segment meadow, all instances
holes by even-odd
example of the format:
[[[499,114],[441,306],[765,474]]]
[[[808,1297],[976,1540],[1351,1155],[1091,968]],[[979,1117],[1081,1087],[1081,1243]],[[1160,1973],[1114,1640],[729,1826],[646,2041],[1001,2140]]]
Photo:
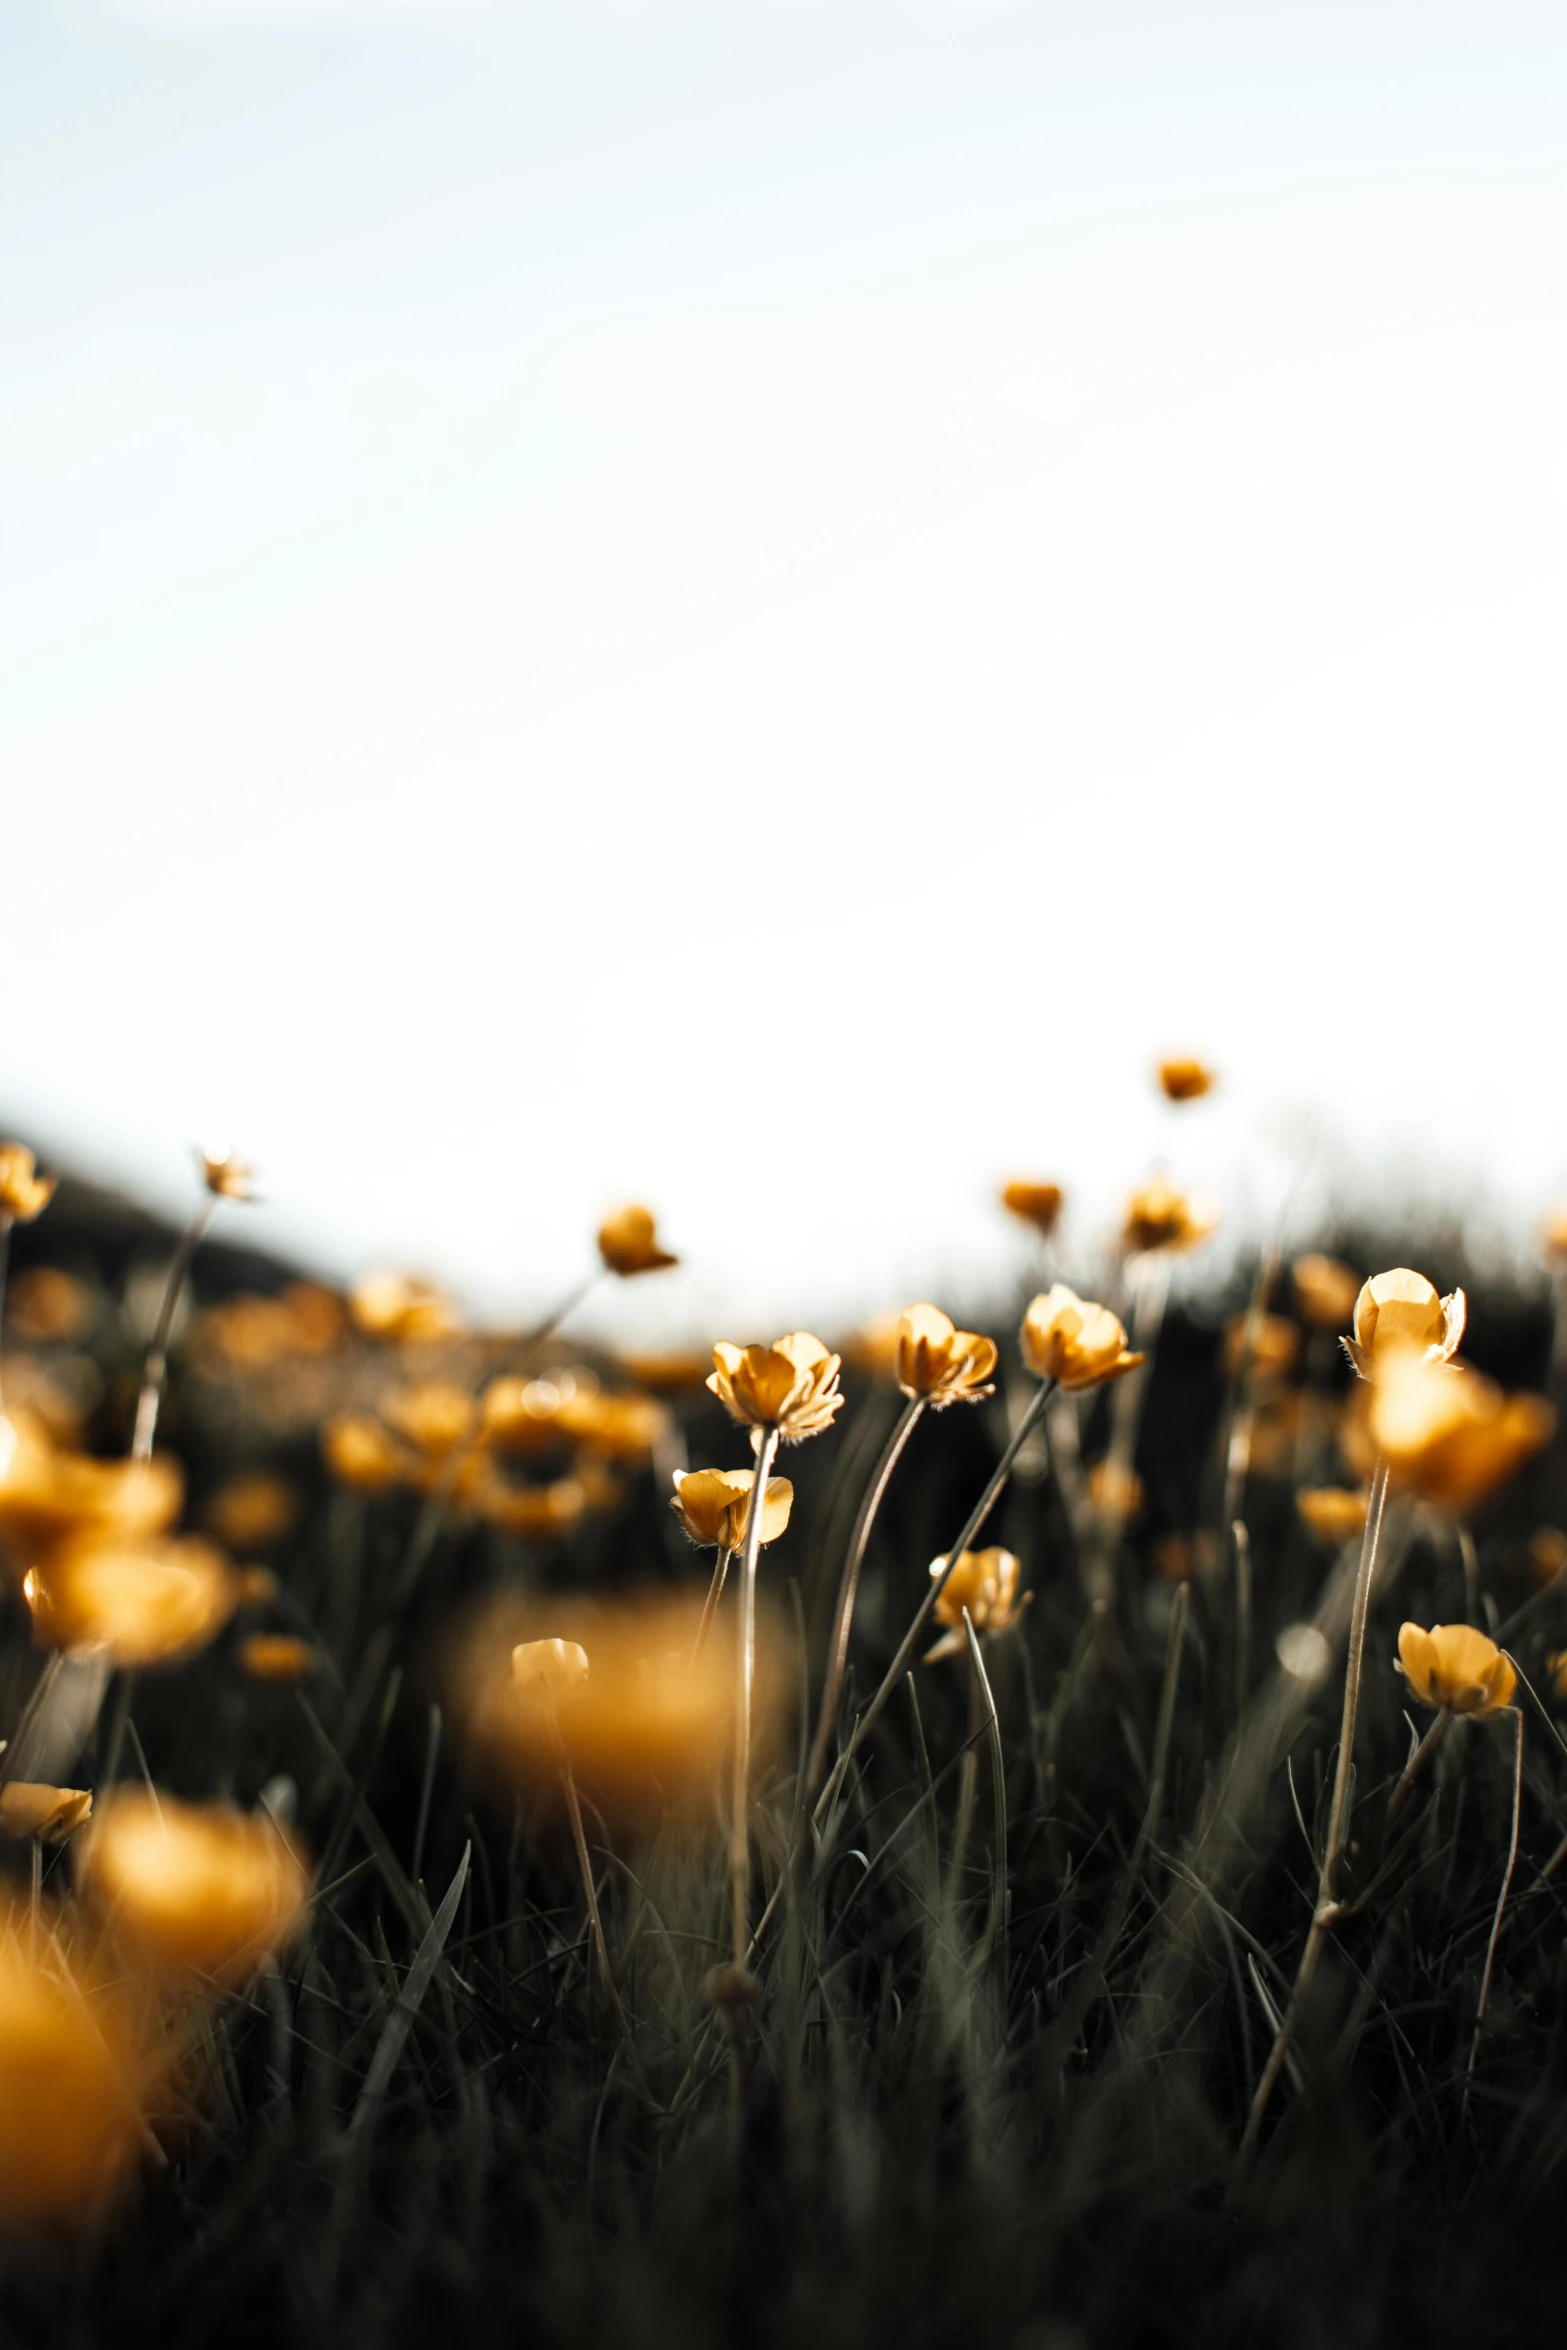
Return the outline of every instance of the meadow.
[[[0,1867],[0,2342],[671,2343],[1297,2344],[1554,2338],[1561,2306],[1554,2231],[1567,2137],[1561,1998],[1567,1973],[1567,1471],[1553,1409],[1567,1223],[1544,1232],[1532,1275],[1475,1271],[1459,1227],[1293,1230],[1208,1274],[1214,1213],[1163,1173],[1130,1186],[1118,1243],[1089,1267],[1061,1261],[1055,1183],[1012,1183],[1017,1295],[975,1331],[921,1300],[854,1334],[712,1332],[713,1350],[622,1355],[572,1338],[586,1287],[657,1279],[670,1255],[646,1210],[612,1215],[533,1330],[470,1327],[430,1282],[386,1271],[340,1293],[246,1249],[247,1167],[221,1151],[197,1165],[184,1235],[69,1180],[55,1190],[18,1144],[0,1151],[0,1221],[10,1256],[0,1373]],[[1172,1166],[1205,1069],[1167,1063]]]

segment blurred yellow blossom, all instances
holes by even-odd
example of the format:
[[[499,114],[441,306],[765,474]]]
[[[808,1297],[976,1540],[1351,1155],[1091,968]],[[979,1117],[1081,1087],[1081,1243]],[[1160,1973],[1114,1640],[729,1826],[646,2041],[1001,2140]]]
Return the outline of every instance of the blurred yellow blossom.
[[[1538,1396],[1505,1396],[1493,1383],[1464,1366],[1433,1360],[1410,1345],[1379,1357],[1368,1407],[1368,1428],[1372,1443],[1387,1462],[1392,1484],[1460,1515],[1471,1510],[1549,1440],[1556,1421],[1551,1407]]]
[[[230,1984],[244,1981],[266,1955],[286,1945],[300,1929],[309,1900],[309,1875],[302,1849],[269,1813],[248,1814],[228,1805],[196,1806],[148,1789],[117,1787],[102,1795],[96,1815],[76,1843],[79,1890],[134,1956],[157,1970]]]
[[[625,1393],[609,1393],[583,1384],[560,1400],[555,1417],[556,1428],[574,1443],[602,1459],[631,1463],[647,1459],[665,1436],[670,1426],[668,1409],[651,1397]]]
[[[1374,1366],[1393,1350],[1421,1352],[1427,1362],[1449,1362],[1461,1341],[1466,1319],[1466,1299],[1461,1288],[1442,1298],[1429,1280],[1410,1268],[1395,1268],[1367,1279],[1359,1293],[1354,1307],[1353,1334],[1342,1342],[1359,1375],[1370,1379]]]
[[[1189,1057],[1176,1057],[1161,1061],[1157,1068],[1157,1082],[1166,1098],[1173,1103],[1182,1103],[1201,1098],[1212,1090],[1216,1082],[1215,1073],[1200,1060]]]
[[[1315,1328],[1338,1332],[1351,1318],[1360,1288],[1360,1277],[1348,1266],[1322,1253],[1308,1253],[1295,1260],[1292,1270],[1296,1307],[1303,1321]]]
[[[52,1265],[35,1265],[21,1269],[11,1280],[5,1302],[5,1318],[15,1336],[27,1343],[43,1345],[68,1343],[81,1337],[93,1324],[97,1311],[94,1293],[84,1281]]]
[[[692,1543],[738,1551],[742,1546],[755,1471],[708,1469],[674,1473],[675,1493],[671,1505]],[[794,1487],[788,1479],[770,1477],[763,1506],[759,1540],[764,1545],[777,1539],[788,1526]]]
[[[290,1533],[299,1521],[303,1501],[297,1486],[273,1470],[255,1469],[231,1475],[209,1498],[204,1515],[209,1530],[230,1552],[262,1550]]]
[[[897,1333],[897,1375],[900,1388],[908,1398],[924,1398],[938,1411],[955,1402],[979,1402],[995,1391],[990,1383],[997,1361],[997,1346],[990,1338],[956,1328],[948,1316],[934,1305],[921,1303],[908,1308],[900,1318]]]
[[[1567,1532],[1553,1525],[1543,1525],[1530,1536],[1528,1547],[1529,1564],[1535,1580],[1542,1585],[1552,1582],[1567,1568]]]
[[[581,1693],[589,1679],[590,1667],[587,1651],[578,1643],[556,1636],[515,1644],[511,1657],[513,1682],[518,1692],[555,1705],[568,1703]]]
[[[1061,1187],[1053,1183],[1016,1180],[1006,1183],[1001,1194],[1001,1203],[1008,1212],[1031,1225],[1045,1238],[1050,1236],[1060,1216],[1064,1197]]]
[[[1225,1333],[1224,1358],[1226,1371],[1233,1380],[1247,1370],[1260,1383],[1286,1378],[1295,1367],[1299,1355],[1300,1337],[1296,1326],[1286,1318],[1270,1313],[1243,1314],[1230,1323]]]
[[[210,1644],[232,1615],[238,1598],[234,1574],[222,1553],[204,1540],[190,1537],[135,1543],[99,1538],[67,1548],[42,1568],[30,1569],[23,1586],[32,1614],[35,1637],[41,1646],[73,1652],[100,1651],[117,1667],[139,1668],[180,1662]]]
[[[90,1817],[93,1799],[90,1791],[67,1789],[38,1783],[11,1781],[0,1787],[0,1834],[18,1840],[33,1838],[55,1846],[66,1842]]]
[[[1094,1510],[1102,1516],[1112,1516],[1124,1522],[1134,1518],[1140,1510],[1145,1496],[1143,1482],[1136,1471],[1107,1456],[1093,1465],[1087,1475],[1087,1491]]]
[[[178,1467],[168,1455],[155,1455],[145,1462],[106,1462],[50,1445],[40,1425],[14,1411],[7,1422],[13,1439],[8,1451],[0,1445],[0,1544],[22,1568],[44,1561],[63,1544],[99,1536],[136,1540],[160,1533],[178,1518],[183,1500],[183,1478]]]
[[[239,1642],[238,1659],[241,1670],[249,1679],[266,1683],[295,1683],[316,1670],[321,1660],[318,1651],[310,1642],[293,1635],[274,1632],[256,1632],[246,1636]]]
[[[678,1258],[661,1248],[657,1240],[655,1218],[645,1206],[632,1204],[615,1211],[601,1225],[597,1237],[599,1251],[606,1269],[627,1278],[676,1265]]]
[[[837,1385],[841,1360],[810,1333],[798,1332],[781,1337],[773,1346],[753,1345],[743,1348],[719,1341],[713,1349],[716,1368],[706,1383],[736,1421],[760,1429],[777,1428],[785,1443],[798,1443],[827,1429],[844,1401]]]
[[[1370,1498],[1365,1491],[1339,1487],[1304,1488],[1296,1494],[1296,1506],[1301,1519],[1313,1535],[1327,1543],[1343,1543],[1364,1533]]]
[[[1159,1179],[1137,1190],[1128,1201],[1121,1236],[1122,1251],[1131,1255],[1155,1252],[1179,1253],[1203,1242],[1217,1226],[1216,1213]]]
[[[33,1153],[22,1144],[0,1142],[0,1218],[16,1223],[27,1223],[36,1219],[48,1204],[56,1189],[56,1179],[38,1176]]]
[[[521,1539],[549,1539],[568,1534],[579,1524],[589,1504],[589,1496],[580,1478],[559,1478],[543,1486],[527,1487],[511,1485],[492,1473],[475,1486],[472,1496],[474,1504],[489,1522]]]
[[[405,1344],[453,1337],[459,1326],[455,1310],[444,1294],[428,1280],[391,1271],[376,1271],[363,1276],[349,1292],[348,1316],[359,1333],[385,1343]]]
[[[1542,1240],[1545,1253],[1550,1260],[1567,1261],[1567,1202],[1550,1211],[1544,1220],[1542,1228]]]
[[[235,1201],[249,1201],[253,1196],[255,1169],[241,1161],[228,1146],[215,1144],[203,1148],[200,1154],[203,1178],[207,1189],[214,1198]]]
[[[470,1393],[450,1380],[432,1379],[390,1390],[380,1399],[380,1414],[390,1427],[428,1458],[446,1455],[463,1443],[477,1423],[477,1409]]]
[[[1021,1563],[1013,1553],[998,1546],[976,1551],[965,1551],[958,1557],[934,1604],[935,1619],[948,1628],[926,1654],[926,1663],[967,1650],[967,1640],[962,1624],[965,1611],[980,1638],[993,1638],[1012,1628],[1020,1619],[1026,1602],[1019,1597]],[[946,1557],[939,1557],[930,1564],[933,1580],[946,1572]]]
[[[634,1385],[658,1395],[675,1394],[685,1390],[702,1387],[705,1383],[711,1358],[705,1350],[689,1348],[672,1348],[653,1352],[621,1352],[618,1358],[621,1369]]]
[[[329,1418],[322,1431],[322,1449],[329,1472],[336,1481],[356,1491],[371,1494],[383,1493],[414,1480],[418,1469],[417,1459],[379,1420],[366,1414],[346,1413]]]
[[[1436,1626],[1428,1630],[1406,1621],[1398,1634],[1398,1661],[1413,1691],[1425,1703],[1479,1719],[1499,1711],[1510,1702],[1516,1687],[1516,1672],[1509,1659],[1486,1635],[1466,1624]]]
[[[144,2101],[157,2064],[151,2042],[133,2027],[131,2009],[80,1969],[65,1963],[52,1935],[39,1935],[25,1916],[0,1921],[0,2108],[6,2119],[0,2134],[0,2228],[8,2233],[91,2230],[130,2181],[145,2137]]]
[[[1143,1356],[1128,1349],[1125,1328],[1105,1306],[1082,1300],[1059,1282],[1029,1303],[1021,1329],[1022,1354],[1028,1367],[1038,1378],[1055,1380],[1067,1392],[1089,1389],[1128,1374],[1143,1364]]]

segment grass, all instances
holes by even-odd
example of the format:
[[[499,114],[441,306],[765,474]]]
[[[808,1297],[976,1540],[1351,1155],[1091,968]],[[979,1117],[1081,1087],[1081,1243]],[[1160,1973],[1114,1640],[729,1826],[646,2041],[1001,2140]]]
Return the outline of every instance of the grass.
[[[702,1595],[709,1561],[684,1546],[647,1469],[565,1541],[529,1546],[455,1511],[436,1528],[417,1496],[365,1500],[327,1485],[313,1432],[241,1380],[202,1380],[187,1348],[160,1433],[190,1470],[193,1513],[237,1463],[280,1462],[310,1501],[277,1557],[285,1620],[311,1626],[332,1664],[301,1690],[244,1682],[229,1642],[134,1689],[133,1744],[160,1786],[251,1803],[288,1781],[320,1865],[309,1935],[217,2013],[202,2110],[101,2240],[12,2243],[0,2256],[0,2338],[7,2343],[550,2342],[1075,2345],[1542,2338],[1557,2321],[1553,2249],[1567,2138],[1562,2028],[1567,1896],[1545,1866],[1567,1833],[1567,1756],[1538,1714],[1525,1720],[1522,1839],[1466,2116],[1463,2081],[1510,1828],[1513,1744],[1508,1723],[1453,1723],[1385,1835],[1387,1801],[1420,1728],[1392,1662],[1398,1623],[1464,1617],[1464,1560],[1440,1523],[1395,1507],[1373,1596],[1340,1923],[1331,1936],[1252,2170],[1236,2154],[1309,1923],[1333,1764],[1341,1668],[1310,1686],[1279,1665],[1277,1633],[1312,1620],[1340,1652],[1353,1567],[1305,1534],[1286,1463],[1264,1452],[1243,1488],[1250,1612],[1219,1515],[1231,1404],[1219,1336],[1245,1296],[1205,1299],[1199,1283],[1176,1295],[1161,1337],[1136,1456],[1146,1495],[1120,1548],[1110,1600],[1085,1599],[1086,1561],[1055,1476],[1012,1482],[985,1537],[1019,1553],[1033,1600],[1016,1632],[913,1675],[857,1754],[813,1850],[794,1848],[795,1783],[813,1707],[757,1756],[751,1917],[779,1892],[744,2011],[713,2011],[703,1987],[729,1936],[723,1780],[696,1821],[658,1829],[585,1813],[600,1910],[637,2049],[632,2063],[597,1975],[573,1844],[558,1805],[499,1789],[465,1744],[443,1667],[451,1623],[497,1587],[603,1594],[653,1581]],[[848,1721],[880,1675],[1006,1439],[1001,1401],[918,1426],[871,1532],[850,1658]],[[853,1376],[839,1427],[790,1456],[795,1522],[761,1560],[792,1677],[816,1689],[854,1515],[901,1405],[895,1389]],[[1475,1524],[1481,1609],[1523,1620],[1512,1652],[1549,1704],[1546,1654],[1567,1642],[1567,1589],[1538,1598],[1525,1551],[1535,1527],[1567,1516],[1560,1451],[1526,1468]],[[1543,1383],[1551,1324],[1538,1299],[1480,1286],[1468,1354],[1511,1384]],[[68,1213],[18,1235],[18,1260],[72,1261],[111,1288],[125,1269],[101,1227]],[[699,1389],[676,1405],[693,1463],[741,1458],[738,1435]],[[118,1436],[132,1351],[108,1329],[94,1341],[106,1374],[93,1436]],[[2,1667],[13,1719],[38,1668],[14,1604]],[[1409,1238],[1342,1234],[1361,1267],[1423,1256]],[[275,1286],[279,1269],[213,1261],[203,1276]],[[1105,1396],[1082,1419],[1087,1459],[1110,1440]],[[985,1319],[1015,1364],[1015,1314]],[[430,1556],[400,1610],[412,1545]]]

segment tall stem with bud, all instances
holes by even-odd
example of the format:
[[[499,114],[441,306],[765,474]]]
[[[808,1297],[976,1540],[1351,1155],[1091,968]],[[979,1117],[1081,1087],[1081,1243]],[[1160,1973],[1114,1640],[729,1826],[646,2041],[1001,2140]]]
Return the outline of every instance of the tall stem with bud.
[[[737,1969],[744,1969],[749,1949],[749,1804],[751,1717],[755,1659],[756,1577],[766,1491],[779,1440],[777,1427],[761,1430],[756,1471],[751,1490],[741,1557],[741,1616],[736,1649],[736,1705],[730,1861],[733,1960]]]

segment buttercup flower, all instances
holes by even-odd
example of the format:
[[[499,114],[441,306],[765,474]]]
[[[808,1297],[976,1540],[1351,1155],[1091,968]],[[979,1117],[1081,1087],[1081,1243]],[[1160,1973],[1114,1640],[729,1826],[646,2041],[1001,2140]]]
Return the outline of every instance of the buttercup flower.
[[[1308,1253],[1295,1260],[1292,1271],[1296,1307],[1303,1321],[1315,1328],[1338,1331],[1350,1320],[1361,1287],[1359,1276],[1348,1266],[1321,1253]]]
[[[1144,1500],[1143,1482],[1135,1471],[1106,1456],[1089,1469],[1086,1483],[1089,1499],[1100,1516],[1111,1515],[1125,1522],[1136,1516]]]
[[[1510,1702],[1516,1687],[1516,1673],[1509,1659],[1485,1634],[1466,1624],[1439,1626],[1426,1630],[1410,1621],[1403,1624],[1398,1635],[1398,1661],[1415,1694],[1426,1704],[1481,1719],[1502,1709]]]
[[[963,1620],[965,1610],[979,1637],[991,1639],[1012,1628],[1020,1619],[1026,1601],[1019,1598],[1021,1566],[1017,1557],[1002,1547],[961,1553],[935,1603],[934,1616],[949,1629],[925,1654],[927,1663],[968,1649]],[[946,1569],[945,1556],[931,1562],[931,1578],[938,1579]]]
[[[56,1179],[38,1176],[33,1152],[18,1143],[2,1143],[0,1147],[0,1217],[16,1223],[27,1223],[36,1219],[48,1204],[56,1189]]]
[[[575,1390],[561,1399],[554,1419],[558,1431],[589,1453],[603,1459],[633,1463],[649,1458],[669,1428],[668,1409],[651,1397],[625,1393],[609,1393],[581,1383]]]
[[[449,1454],[468,1436],[476,1417],[475,1405],[467,1391],[449,1380],[429,1380],[393,1390],[381,1398],[380,1411],[387,1424],[428,1458]]]
[[[255,1169],[239,1160],[228,1146],[215,1144],[203,1148],[200,1154],[203,1178],[209,1192],[216,1198],[238,1201],[249,1201],[253,1196]]]
[[[903,1313],[897,1328],[897,1377],[902,1393],[911,1398],[925,1398],[937,1411],[954,1402],[979,1402],[994,1392],[990,1380],[997,1361],[997,1345],[987,1337],[956,1329],[949,1317],[931,1304],[916,1304]]]
[[[152,2079],[151,2049],[132,2029],[128,2009],[82,1973],[63,1964],[51,1935],[35,1933],[28,1919],[0,1923],[0,2108],[6,2120],[0,2135],[0,2228],[20,2234],[45,2229],[90,2229],[129,2180],[138,2158],[144,2129],[142,2098]]]
[[[1450,1361],[1462,1338],[1466,1316],[1466,1298],[1460,1288],[1443,1299],[1425,1277],[1407,1268],[1396,1268],[1367,1279],[1360,1291],[1354,1307],[1353,1334],[1341,1342],[1361,1378],[1368,1378],[1392,1350],[1415,1351],[1434,1364]]]
[[[227,1984],[243,1981],[267,1954],[285,1945],[299,1929],[309,1898],[309,1877],[301,1849],[269,1813],[250,1815],[226,1805],[191,1806],[165,1793],[120,1787],[107,1792],[76,1846],[78,1883],[85,1898],[136,1957],[162,1972],[203,1977]]]
[[[1198,1059],[1177,1057],[1162,1061],[1157,1067],[1157,1079],[1161,1090],[1171,1103],[1182,1103],[1203,1097],[1212,1090],[1216,1082],[1215,1073]]]
[[[490,1523],[523,1540],[553,1540],[570,1532],[581,1522],[591,1499],[581,1478],[560,1478],[540,1486],[516,1486],[493,1472],[479,1476],[465,1497]]]
[[[329,1472],[337,1482],[366,1494],[384,1493],[403,1483],[412,1482],[419,1471],[416,1459],[379,1420],[364,1414],[339,1414],[328,1421],[322,1431],[322,1448]]]
[[[1117,1317],[1101,1305],[1081,1300],[1065,1285],[1057,1283],[1046,1293],[1035,1298],[1028,1307],[1021,1329],[1021,1348],[1026,1365],[1038,1378],[1055,1380],[1067,1392],[1086,1390],[1123,1376],[1141,1366],[1144,1356],[1128,1349],[1125,1329]]]
[[[648,1209],[639,1205],[629,1205],[610,1215],[600,1227],[597,1238],[600,1255],[607,1269],[626,1278],[677,1265],[678,1258],[661,1248],[657,1242],[655,1219]]]
[[[274,1471],[253,1469],[231,1477],[210,1497],[204,1517],[208,1528],[229,1549],[240,1553],[262,1549],[289,1533],[298,1522],[303,1502],[297,1487]]]
[[[754,1470],[707,1469],[696,1472],[674,1472],[675,1493],[671,1505],[692,1543],[738,1551],[743,1543],[750,1496],[755,1479]],[[790,1480],[770,1477],[763,1505],[759,1540],[764,1545],[778,1538],[787,1529],[794,1491]]]
[[[133,1542],[156,1536],[178,1519],[183,1499],[183,1480],[177,1465],[165,1454],[143,1462],[105,1462],[49,1445],[37,1424],[13,1411],[8,1423],[14,1439],[8,1453],[0,1445],[0,1543],[22,1568],[44,1563],[65,1544],[101,1537]]]
[[[407,1344],[453,1337],[459,1327],[457,1315],[448,1298],[433,1284],[423,1279],[383,1270],[363,1276],[349,1293],[348,1312],[354,1327],[364,1335],[386,1343]]]
[[[1285,1318],[1271,1313],[1242,1314],[1228,1326],[1225,1336],[1224,1355],[1226,1370],[1233,1379],[1247,1369],[1260,1382],[1283,1379],[1295,1368],[1301,1342],[1295,1325]]]
[[[1160,1180],[1136,1190],[1128,1202],[1120,1241],[1125,1254],[1139,1254],[1157,1251],[1181,1252],[1200,1244],[1216,1228],[1217,1214]]]
[[[89,1791],[66,1789],[35,1783],[12,1781],[0,1788],[0,1834],[16,1840],[36,1838],[39,1842],[55,1845],[64,1844],[91,1815],[93,1797]]]
[[[1341,1543],[1363,1534],[1368,1512],[1369,1498],[1365,1492],[1339,1487],[1305,1488],[1296,1494],[1297,1511],[1311,1533],[1324,1542]]]
[[[1429,1359],[1407,1346],[1378,1359],[1377,1376],[1369,1391],[1368,1426],[1372,1442],[1387,1462],[1392,1484],[1460,1515],[1472,1509],[1550,1439],[1556,1415],[1542,1398],[1504,1395],[1493,1383],[1464,1366]]]
[[[569,1702],[580,1694],[588,1682],[590,1671],[588,1654],[581,1645],[557,1636],[517,1644],[512,1651],[512,1680],[519,1693],[547,1700],[553,1705]]]
[[[756,1344],[743,1349],[723,1341],[713,1347],[716,1368],[706,1383],[735,1421],[760,1429],[777,1427],[785,1443],[798,1443],[826,1429],[844,1401],[837,1387],[841,1359],[808,1332],[784,1335],[771,1347]]]
[[[1059,1218],[1063,1203],[1063,1192],[1058,1185],[1046,1182],[1013,1181],[1006,1184],[1001,1194],[1001,1203],[1008,1212],[1032,1226],[1048,1239]]]
[[[317,1650],[306,1640],[290,1634],[257,1632],[247,1635],[239,1644],[238,1659],[242,1673],[256,1682],[288,1684],[297,1682],[315,1671],[321,1661]]]
[[[101,1651],[118,1667],[139,1668],[180,1662],[210,1644],[232,1615],[238,1596],[232,1569],[217,1548],[195,1537],[136,1544],[98,1540],[73,1546],[25,1577],[23,1589],[32,1613],[35,1637],[41,1646],[69,1651]]]

